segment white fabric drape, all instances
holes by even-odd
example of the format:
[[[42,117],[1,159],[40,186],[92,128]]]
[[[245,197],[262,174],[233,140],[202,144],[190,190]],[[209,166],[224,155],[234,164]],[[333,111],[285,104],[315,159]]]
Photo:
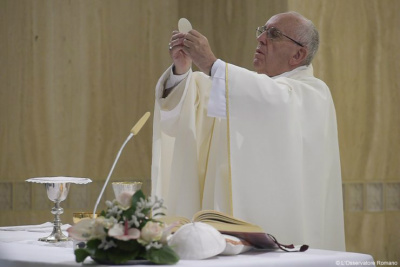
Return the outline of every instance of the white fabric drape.
[[[323,82],[313,77],[312,67],[301,68],[274,79],[229,64],[228,79],[229,96],[228,98],[230,127],[228,131],[225,119],[207,117],[207,107],[212,78],[200,73],[192,73],[165,99],[159,98],[169,70],[161,77],[157,86],[154,124],[152,182],[153,193],[165,199],[169,214],[191,217],[199,209],[214,209],[230,213],[237,217],[259,225],[283,243],[308,244],[312,247],[339,250],[344,250],[344,234],[340,166],[335,111],[332,99],[328,88]],[[229,172],[227,133],[230,137],[231,178]]]

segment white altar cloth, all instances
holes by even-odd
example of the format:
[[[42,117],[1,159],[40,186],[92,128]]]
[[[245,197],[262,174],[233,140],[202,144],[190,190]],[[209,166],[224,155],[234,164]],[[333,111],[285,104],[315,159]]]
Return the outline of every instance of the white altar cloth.
[[[307,252],[301,252],[289,253],[281,251],[267,251],[253,250],[243,254],[234,256],[219,256],[204,260],[181,260],[174,266],[183,267],[233,267],[237,266],[256,267],[303,267],[322,267],[353,266],[375,266],[373,258],[370,255],[357,253],[331,251],[314,249],[310,248]],[[72,241],[56,243],[54,244],[37,241],[39,237],[43,237],[51,233],[51,227],[49,232],[37,232],[37,226],[35,231],[29,231],[30,227],[19,229],[16,228],[7,230],[0,228],[0,267],[43,267],[54,266],[59,267],[82,266],[82,264],[75,262]],[[91,266],[96,265],[91,259],[87,259],[84,264]],[[133,265],[138,267],[147,265]]]

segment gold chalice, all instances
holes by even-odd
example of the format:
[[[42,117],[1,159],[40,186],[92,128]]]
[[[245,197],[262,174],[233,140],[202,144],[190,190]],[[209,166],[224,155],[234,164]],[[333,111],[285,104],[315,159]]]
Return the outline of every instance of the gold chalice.
[[[93,212],[74,212],[73,215],[73,223],[75,224],[79,222],[81,220],[87,218],[93,219],[97,218],[100,214],[100,213],[93,214]]]

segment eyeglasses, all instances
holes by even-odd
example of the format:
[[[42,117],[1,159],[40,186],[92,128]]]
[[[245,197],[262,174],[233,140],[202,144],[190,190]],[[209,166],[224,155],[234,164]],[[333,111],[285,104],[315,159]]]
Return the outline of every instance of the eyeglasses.
[[[268,28],[268,30],[266,26],[261,26],[256,28],[256,35],[257,39],[261,34],[263,34],[265,31],[267,35],[267,38],[274,40],[275,39],[279,39],[283,36],[287,38],[296,44],[302,47],[304,47],[304,45],[297,41],[284,34],[280,31],[277,29],[273,27]]]

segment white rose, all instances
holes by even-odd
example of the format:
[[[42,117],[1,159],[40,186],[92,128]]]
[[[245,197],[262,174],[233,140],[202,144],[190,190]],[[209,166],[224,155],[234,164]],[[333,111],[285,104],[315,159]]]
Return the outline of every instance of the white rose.
[[[88,240],[92,238],[101,238],[107,234],[104,230],[103,226],[98,224],[94,219],[86,218],[84,218],[77,223],[71,227],[67,229],[69,236],[76,240],[80,241],[84,241]]]
[[[142,228],[141,232],[141,236],[140,239],[141,243],[147,244],[154,241],[158,241],[162,238],[163,232],[163,228],[159,223],[150,221],[146,223],[146,225]]]

